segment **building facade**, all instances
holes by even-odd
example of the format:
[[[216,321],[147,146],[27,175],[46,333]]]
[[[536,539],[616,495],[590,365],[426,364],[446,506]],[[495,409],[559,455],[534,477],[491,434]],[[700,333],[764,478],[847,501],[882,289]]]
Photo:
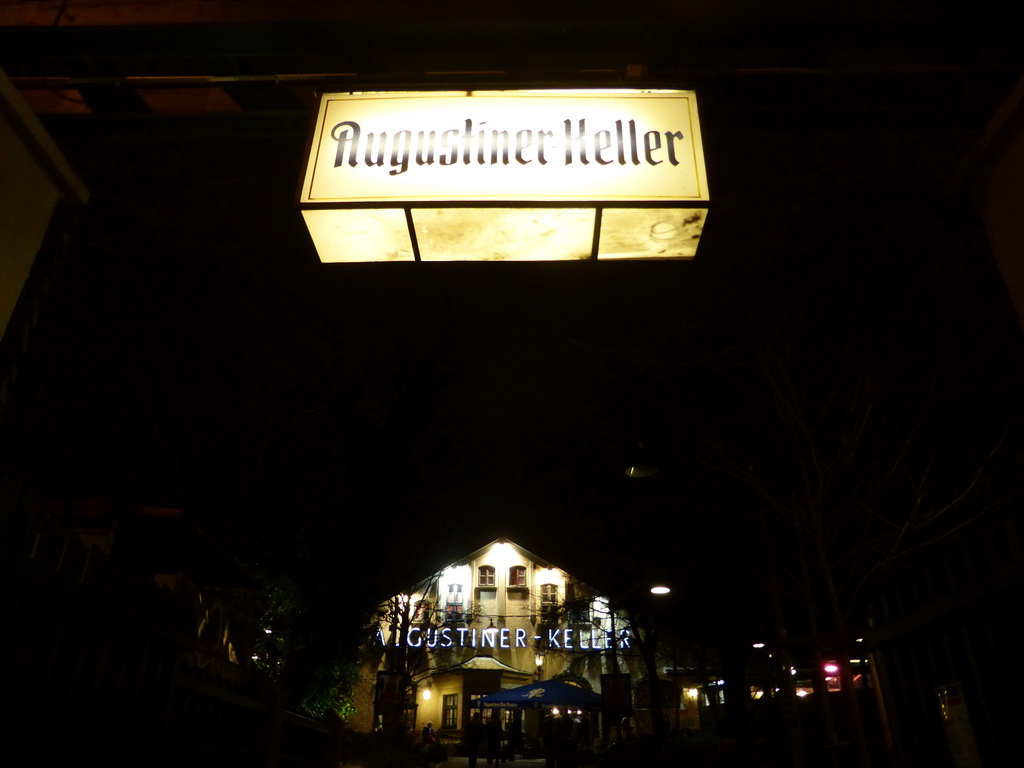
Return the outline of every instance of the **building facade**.
[[[472,715],[474,699],[533,682],[557,678],[598,693],[614,684],[616,704],[606,703],[603,720],[593,716],[588,727],[594,739],[630,714],[640,731],[649,727],[646,677],[637,631],[610,599],[555,565],[507,540],[496,540],[444,568],[382,604],[364,658],[355,725],[365,730],[393,725],[418,733],[428,722],[448,740],[457,742]],[[659,654],[662,715],[671,726],[699,728],[698,689],[693,676],[677,675]],[[521,724],[528,744],[537,739],[542,711],[526,711]],[[510,726],[516,714],[510,710],[502,714]]]

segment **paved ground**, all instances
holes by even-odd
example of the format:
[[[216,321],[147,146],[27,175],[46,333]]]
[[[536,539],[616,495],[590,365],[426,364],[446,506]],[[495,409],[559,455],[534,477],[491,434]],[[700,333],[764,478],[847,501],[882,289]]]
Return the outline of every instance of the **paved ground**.
[[[502,762],[497,768],[536,768],[546,765],[544,758],[530,760],[519,758],[512,762]],[[468,758],[457,756],[451,757],[443,763],[439,764],[438,768],[468,768],[469,764]],[[487,760],[483,758],[478,758],[476,768],[488,768]],[[492,763],[490,768],[496,768]]]

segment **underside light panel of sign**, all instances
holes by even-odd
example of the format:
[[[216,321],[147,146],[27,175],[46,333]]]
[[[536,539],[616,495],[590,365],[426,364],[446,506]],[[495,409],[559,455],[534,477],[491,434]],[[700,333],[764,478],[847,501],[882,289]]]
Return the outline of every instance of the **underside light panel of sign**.
[[[708,193],[694,93],[683,91],[529,91],[517,92],[324,94],[312,138],[299,204],[322,262],[407,261],[529,261],[607,259],[693,259],[707,214]]]

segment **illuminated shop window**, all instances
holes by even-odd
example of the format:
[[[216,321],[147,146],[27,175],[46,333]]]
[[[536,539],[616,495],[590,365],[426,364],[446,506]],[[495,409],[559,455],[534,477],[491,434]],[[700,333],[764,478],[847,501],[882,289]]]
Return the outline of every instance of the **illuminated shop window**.
[[[474,714],[479,711],[481,713],[483,722],[485,723],[489,722],[491,715],[495,710],[491,708],[481,708],[479,709],[473,708],[472,702],[478,699],[482,698],[488,694],[476,693],[478,694],[470,694],[471,709]]]
[[[446,694],[443,696],[442,719],[442,728],[449,729],[454,729],[458,727],[458,693],[453,694]]]
[[[494,586],[495,582],[495,569],[491,566],[481,566],[479,569],[479,586]]]
[[[696,707],[699,697],[699,692],[698,688],[688,687],[683,690],[680,707],[684,711],[689,709],[691,705]]]
[[[509,571],[509,579],[508,583],[510,587],[523,587],[527,586],[526,575],[526,570],[525,566],[519,565],[517,566],[512,566]]]
[[[461,621],[464,617],[464,609],[463,584],[448,584],[445,612],[446,620],[451,621]]]

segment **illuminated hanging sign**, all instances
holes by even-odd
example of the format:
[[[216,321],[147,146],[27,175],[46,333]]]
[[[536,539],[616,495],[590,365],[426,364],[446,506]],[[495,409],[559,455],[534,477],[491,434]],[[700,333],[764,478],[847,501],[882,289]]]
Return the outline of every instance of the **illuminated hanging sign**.
[[[497,92],[323,94],[315,122],[298,202],[322,261],[413,260],[524,260],[603,258],[692,258],[703,225],[708,193],[695,95],[688,91],[505,91]]]
[[[495,201],[541,202],[562,201],[706,201],[708,197],[695,98],[693,92],[547,92],[328,94],[322,96],[300,202],[306,204],[448,201]]]
[[[545,650],[563,650],[576,651],[583,650],[630,649],[632,636],[628,630],[622,629],[617,633],[607,630],[571,628],[546,629],[543,633],[531,634],[524,628],[490,627],[482,629],[462,627],[420,628],[413,627],[404,635],[397,633],[394,644],[414,648],[499,648],[503,649],[532,647]],[[382,645],[387,645],[383,630],[378,628],[377,641]]]

